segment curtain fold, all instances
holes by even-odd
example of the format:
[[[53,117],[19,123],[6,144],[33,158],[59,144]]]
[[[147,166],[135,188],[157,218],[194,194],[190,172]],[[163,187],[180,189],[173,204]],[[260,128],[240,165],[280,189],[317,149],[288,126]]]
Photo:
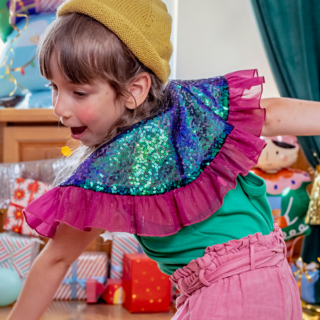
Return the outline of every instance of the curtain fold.
[[[281,96],[285,97],[316,101],[320,101],[320,0],[251,0],[254,11],[271,68]],[[315,168],[319,164],[320,154],[320,136],[311,136],[309,137],[298,137],[299,141],[306,156],[311,165]]]
[[[320,74],[320,0],[251,0],[254,11],[271,68],[281,96],[285,97],[316,101],[320,101],[320,83],[319,85]],[[320,257],[320,225],[311,225],[311,234],[305,238],[302,251],[302,257],[305,262],[309,263],[313,261],[317,262],[317,258]],[[297,137],[309,162],[314,168],[319,164],[320,154],[320,136],[311,136],[307,137]],[[315,283],[315,302],[320,304],[320,280]]]

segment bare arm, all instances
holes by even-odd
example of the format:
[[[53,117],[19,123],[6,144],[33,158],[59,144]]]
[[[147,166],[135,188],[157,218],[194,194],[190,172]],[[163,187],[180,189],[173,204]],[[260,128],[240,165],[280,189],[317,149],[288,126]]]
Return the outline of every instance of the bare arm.
[[[270,98],[270,99],[261,99],[261,107],[266,109],[266,121],[263,128],[262,133],[263,136],[292,135],[297,136],[320,135],[320,102],[317,102],[286,98]]]
[[[39,320],[42,315],[50,303],[57,289],[61,283],[69,267],[77,258],[91,241],[101,233],[101,229],[94,229],[90,232],[86,232],[78,230],[64,224],[61,224],[58,228],[55,237],[49,241],[46,247],[36,260],[31,269],[23,289],[16,303],[7,320]]]

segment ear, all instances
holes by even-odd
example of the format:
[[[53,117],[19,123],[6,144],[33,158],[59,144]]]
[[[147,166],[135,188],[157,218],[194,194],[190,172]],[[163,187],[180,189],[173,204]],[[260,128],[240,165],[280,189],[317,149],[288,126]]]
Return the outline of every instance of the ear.
[[[149,73],[145,72],[143,72],[137,76],[132,83],[128,86],[128,90],[130,91],[131,95],[127,97],[125,104],[125,106],[129,109],[135,109],[135,108],[140,106],[146,99],[148,95],[151,85],[151,79]]]

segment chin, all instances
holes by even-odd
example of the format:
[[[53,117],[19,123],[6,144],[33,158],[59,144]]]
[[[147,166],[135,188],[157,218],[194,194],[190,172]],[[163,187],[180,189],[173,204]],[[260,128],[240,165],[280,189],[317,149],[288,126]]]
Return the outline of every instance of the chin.
[[[96,143],[87,141],[81,141],[81,144],[88,147],[92,147],[96,145]]]

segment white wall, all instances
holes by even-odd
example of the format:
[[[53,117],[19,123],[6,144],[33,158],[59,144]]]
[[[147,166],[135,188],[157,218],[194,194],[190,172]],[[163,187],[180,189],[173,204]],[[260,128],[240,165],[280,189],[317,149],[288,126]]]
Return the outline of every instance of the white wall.
[[[163,0],[166,4],[170,13],[173,17],[173,31],[171,39],[174,47],[173,56],[170,63],[172,70],[171,78],[192,79],[211,77],[218,75],[222,75],[236,70],[258,68],[260,75],[265,76],[266,81],[263,97],[270,97],[279,96],[264,50],[251,6],[250,0]],[[0,52],[1,54],[2,44],[0,39]]]
[[[178,7],[178,27],[177,50],[177,78],[184,79],[190,79],[203,78],[226,74],[233,71],[256,68],[259,70],[259,74],[265,76],[266,83],[264,87],[264,92],[263,97],[270,97],[279,96],[279,94],[266,57],[250,2],[250,0],[179,0]]]
[[[178,6],[179,0],[163,0],[167,7],[168,11],[172,17],[172,29],[171,40],[173,47],[173,51],[170,63],[171,70],[170,79],[176,79],[177,77],[177,50],[178,44],[177,46],[178,32]]]

